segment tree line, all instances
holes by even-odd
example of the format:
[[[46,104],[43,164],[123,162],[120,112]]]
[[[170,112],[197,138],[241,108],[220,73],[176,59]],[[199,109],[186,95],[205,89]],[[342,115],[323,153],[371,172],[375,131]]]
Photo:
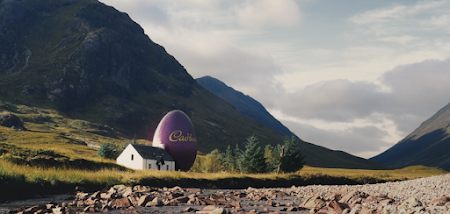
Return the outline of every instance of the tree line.
[[[216,149],[207,154],[203,160],[197,156],[194,164],[189,171],[196,172],[207,172],[256,173],[263,173],[274,172],[279,173],[300,171],[304,164],[304,158],[297,139],[293,137],[286,137],[283,142],[283,146],[279,144],[275,146],[270,145],[266,145],[264,149],[259,146],[259,142],[257,136],[251,136],[246,139],[245,151],[241,150],[237,145],[233,150],[229,145],[224,153]]]

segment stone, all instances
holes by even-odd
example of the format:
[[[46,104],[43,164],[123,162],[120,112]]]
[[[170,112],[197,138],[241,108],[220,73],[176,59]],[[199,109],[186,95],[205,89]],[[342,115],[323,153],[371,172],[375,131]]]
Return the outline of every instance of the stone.
[[[65,209],[61,208],[63,207],[59,207],[57,208],[53,208],[52,211],[53,214],[63,214],[63,213]]]
[[[148,186],[145,186],[137,185],[133,187],[133,191],[136,192],[144,193],[145,192],[149,192],[153,190],[154,189]]]
[[[82,192],[78,192],[75,197],[77,200],[86,200],[88,198],[89,194],[87,193]]]
[[[383,206],[387,206],[389,204],[393,203],[393,200],[391,199],[386,199],[381,201],[380,200],[379,205]]]
[[[352,190],[354,191],[351,191],[344,195],[341,199],[340,201],[339,199],[339,203],[347,203],[354,197],[358,195],[359,195],[360,192],[356,190]]]
[[[287,207],[286,211],[289,212],[297,211],[297,208],[292,206],[288,208]]]
[[[213,205],[207,205],[209,206],[205,206],[202,210],[203,211],[212,211],[216,209],[217,207]]]
[[[28,208],[24,210],[24,213],[33,213],[39,210],[46,209],[46,206],[44,205],[36,205],[38,206],[33,206]]]
[[[362,210],[362,206],[359,204],[358,204],[352,208],[350,212],[350,214],[357,214]]]
[[[174,187],[169,189],[168,191],[173,192],[177,191],[184,192],[184,191],[181,187],[177,186]]]
[[[140,199],[141,198],[134,196],[133,194],[127,197],[131,203],[133,207],[134,206],[139,206],[138,203]]]
[[[23,124],[23,123],[17,115],[13,114],[10,112],[5,111],[1,113],[0,114],[0,126],[4,126],[6,127],[13,128],[16,130],[26,130],[26,129]]]
[[[208,199],[204,199],[204,202],[208,205],[218,205],[221,203],[219,202],[214,200]]]
[[[301,207],[305,208],[312,209],[316,208],[319,209],[325,205],[325,201],[322,200],[319,196],[315,196],[315,197],[308,198],[302,201],[302,202],[300,206]]]
[[[227,214],[229,213],[226,209],[222,208],[216,208],[216,209],[210,212],[209,214]]]
[[[155,197],[152,201],[148,202],[145,206],[147,207],[152,206],[163,206],[164,204],[162,200],[163,199],[159,197]]]
[[[111,207],[114,208],[127,208],[131,206],[131,203],[128,198],[122,198],[120,199],[114,199],[111,204]]]
[[[195,204],[200,205],[206,205],[206,202],[198,198],[195,198]]]
[[[435,199],[430,202],[430,205],[437,206],[444,206],[448,201],[449,203],[450,199],[449,197],[443,197]]]
[[[240,202],[238,201],[234,201],[229,204],[232,206],[238,208],[242,208],[242,206]]]
[[[342,213],[342,211],[346,208],[348,208],[348,205],[342,204],[339,203],[333,200],[328,203],[327,208],[330,212],[331,211]]]
[[[373,209],[371,209],[367,207],[363,206],[362,207],[362,208],[359,212],[359,214],[372,214],[376,211]]]
[[[378,200],[378,198],[374,196],[370,195],[372,196],[368,196],[367,198],[363,199],[363,202],[370,203],[377,202]]]
[[[142,195],[139,199],[138,203],[136,204],[139,206],[145,206],[146,204],[154,199],[154,197],[149,195]]]
[[[173,200],[168,201],[165,203],[163,204],[165,205],[172,206],[176,206],[180,203],[175,199],[171,199]]]
[[[186,190],[184,191],[188,192],[201,193],[201,189],[199,188],[186,188]]]
[[[413,207],[422,206],[422,203],[414,197],[412,197],[408,199],[403,202],[402,205],[406,205],[408,207]]]
[[[176,200],[181,203],[187,203],[189,201],[189,197],[185,196],[179,196],[181,197],[177,197]]]
[[[274,206],[274,202],[271,200],[267,200],[265,204],[265,205],[270,206]]]
[[[193,212],[197,211],[197,210],[190,207],[186,207],[188,208],[183,209],[183,212]]]
[[[89,198],[93,200],[96,199],[100,199],[101,198],[100,195],[101,197],[101,193],[102,192],[98,191],[89,196]]]

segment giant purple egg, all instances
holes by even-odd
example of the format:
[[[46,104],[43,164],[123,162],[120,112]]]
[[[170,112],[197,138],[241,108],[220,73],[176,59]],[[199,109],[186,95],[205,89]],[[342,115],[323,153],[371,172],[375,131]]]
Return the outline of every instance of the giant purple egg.
[[[162,119],[158,125],[153,138],[153,146],[156,147],[164,148],[167,152],[175,161],[177,169],[185,171],[189,170],[193,164],[196,158],[197,150],[197,143],[196,134],[192,123],[188,116],[183,112],[179,110],[173,110],[166,114]]]

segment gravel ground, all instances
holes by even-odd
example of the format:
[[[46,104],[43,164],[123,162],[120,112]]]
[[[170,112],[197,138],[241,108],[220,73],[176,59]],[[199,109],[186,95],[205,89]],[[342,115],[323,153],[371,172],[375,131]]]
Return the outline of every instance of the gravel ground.
[[[315,185],[286,188],[251,188],[236,190],[203,189],[201,195],[206,196],[220,192],[222,194],[233,194],[239,192],[245,193],[247,197],[230,199],[225,204],[235,201],[239,201],[242,205],[242,209],[226,208],[233,213],[245,213],[253,210],[257,213],[277,212],[282,213],[310,213],[310,209],[300,209],[295,212],[288,212],[284,211],[288,206],[300,208],[303,202],[312,197],[318,196],[325,202],[334,200],[338,201],[347,194],[353,191],[360,191],[363,199],[356,202],[349,201],[345,203],[351,207],[346,211],[338,213],[364,213],[360,210],[376,210],[376,213],[425,213],[429,214],[440,213],[450,213],[450,198],[444,199],[450,196],[450,174],[436,176],[406,181],[382,183],[378,184],[356,185]],[[133,211],[129,210],[113,210],[107,212],[114,213],[129,213],[133,212],[144,213],[179,213],[188,206],[197,210],[201,210],[204,206],[185,203],[181,203],[177,206],[147,207],[136,207]],[[47,203],[50,201],[61,202],[69,198],[72,195],[59,195],[48,198],[16,201],[12,201],[4,204],[0,204],[0,214],[7,213],[8,210],[23,206],[29,206]],[[271,201],[275,204],[280,204],[280,206],[269,206],[267,200]],[[384,204],[379,202],[384,199],[389,199],[390,203]],[[437,203],[436,199],[444,198],[443,202]],[[224,207],[224,205],[217,205],[217,207]],[[338,199],[335,195],[339,195]]]

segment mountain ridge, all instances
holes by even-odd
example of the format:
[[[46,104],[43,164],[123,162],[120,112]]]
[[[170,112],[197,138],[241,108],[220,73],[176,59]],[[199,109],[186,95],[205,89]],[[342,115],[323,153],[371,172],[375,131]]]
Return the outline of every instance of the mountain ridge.
[[[267,111],[263,105],[251,97],[242,93],[242,92],[236,90],[217,79],[210,76],[204,76],[196,79],[197,83],[234,106],[238,112],[251,118],[279,132],[284,135],[289,137],[294,136],[299,138],[280,122],[276,119]]]
[[[384,152],[370,159],[376,162],[390,167],[399,168],[414,165],[421,165],[441,168],[448,171],[450,170],[450,154],[447,152],[450,151],[450,103],[449,103],[428,119],[421,124],[421,125],[399,142]]]

